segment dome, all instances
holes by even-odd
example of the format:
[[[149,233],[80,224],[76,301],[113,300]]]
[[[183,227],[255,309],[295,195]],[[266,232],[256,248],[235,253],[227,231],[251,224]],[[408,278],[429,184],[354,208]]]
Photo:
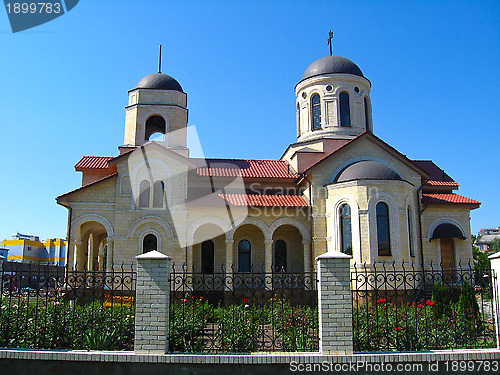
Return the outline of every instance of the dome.
[[[166,74],[160,73],[154,73],[149,75],[148,75],[141,79],[136,86],[136,88],[150,89],[163,90],[173,90],[183,92],[181,85],[172,77]]]
[[[355,63],[348,59],[340,56],[326,56],[313,62],[306,70],[303,75],[302,80],[319,75],[336,73],[343,74],[350,74],[359,76],[364,78],[364,76],[361,70]]]
[[[379,162],[373,161],[361,161],[350,165],[341,172],[336,179],[335,182],[344,182],[356,180],[364,180],[368,179],[373,180],[402,180],[398,173],[391,168],[386,165]]]

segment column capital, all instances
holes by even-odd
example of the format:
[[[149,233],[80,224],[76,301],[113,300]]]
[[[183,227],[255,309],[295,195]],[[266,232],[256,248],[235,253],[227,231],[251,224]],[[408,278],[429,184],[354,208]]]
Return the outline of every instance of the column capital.
[[[271,239],[267,239],[264,241],[265,245],[271,245],[273,244],[273,240]]]
[[[311,240],[303,240],[302,243],[304,245],[310,245],[311,244]]]
[[[226,239],[225,241],[226,245],[232,245],[234,242],[234,240],[232,239]]]

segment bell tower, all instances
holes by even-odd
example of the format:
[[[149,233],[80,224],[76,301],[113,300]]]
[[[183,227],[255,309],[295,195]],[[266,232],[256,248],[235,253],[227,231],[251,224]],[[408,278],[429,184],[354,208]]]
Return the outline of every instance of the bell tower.
[[[165,139],[163,145],[187,156],[187,136],[186,131],[188,118],[187,97],[179,83],[171,76],[161,73],[153,73],[141,79],[135,88],[129,91],[129,101],[126,111],[124,146],[140,146],[158,136],[164,135]]]

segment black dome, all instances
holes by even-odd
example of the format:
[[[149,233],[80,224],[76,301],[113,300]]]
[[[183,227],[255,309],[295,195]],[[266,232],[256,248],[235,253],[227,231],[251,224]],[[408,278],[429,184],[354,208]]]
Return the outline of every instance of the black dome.
[[[356,75],[361,77],[365,77],[364,76],[361,70],[355,63],[348,59],[340,56],[326,56],[313,62],[306,70],[303,75],[302,80],[315,76],[326,74],[339,73]]]
[[[154,73],[149,75],[148,75],[141,79],[136,86],[136,88],[152,89],[161,90],[173,90],[183,92],[181,85],[172,77],[166,74],[160,73]]]
[[[377,180],[402,180],[398,173],[391,168],[379,162],[373,161],[361,161],[350,165],[341,172],[336,179],[335,182],[344,182],[356,180],[362,180],[366,179]]]

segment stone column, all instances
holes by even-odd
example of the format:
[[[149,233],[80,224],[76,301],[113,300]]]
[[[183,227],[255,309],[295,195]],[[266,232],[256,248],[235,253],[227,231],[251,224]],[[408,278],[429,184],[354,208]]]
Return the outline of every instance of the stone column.
[[[272,265],[273,253],[273,249],[272,244],[273,246],[273,241],[271,238],[270,240],[266,240],[264,241],[265,245],[265,256],[264,273],[272,273]]]
[[[497,348],[500,349],[500,251],[488,257],[491,262],[492,276],[493,298],[494,320],[495,318],[496,334]]]
[[[186,248],[186,272],[190,273],[191,272],[193,271],[193,245],[187,245]]]
[[[234,260],[234,248],[233,243],[234,245],[234,240],[230,239],[226,239],[225,243],[226,245],[226,266],[225,266],[227,275],[232,273],[232,268]]]
[[[157,251],[152,251],[135,257],[137,260],[137,274],[135,308],[135,327],[134,352],[142,354],[164,354],[168,352],[169,327],[170,283],[171,258]]]
[[[107,242],[106,261],[105,269],[108,271],[111,271],[113,264],[113,257],[114,241],[109,237],[108,236]]]
[[[304,273],[309,275],[312,271],[311,264],[311,242],[309,241],[302,241],[303,247],[304,257],[303,261],[304,263]]]
[[[319,345],[321,354],[349,355],[353,353],[352,305],[352,301],[350,281],[350,262],[351,256],[338,252],[328,252],[316,258],[318,265],[318,275],[319,281],[318,290],[319,336],[320,340]]]

